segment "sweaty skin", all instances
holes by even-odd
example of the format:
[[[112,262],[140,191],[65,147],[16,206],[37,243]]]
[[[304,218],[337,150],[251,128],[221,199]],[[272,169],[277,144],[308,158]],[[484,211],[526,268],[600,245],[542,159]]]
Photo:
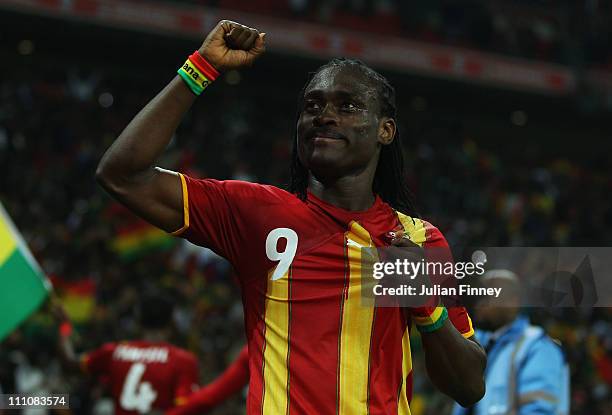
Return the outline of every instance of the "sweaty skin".
[[[305,90],[304,103],[297,125],[298,152],[300,160],[311,172],[309,183],[309,190],[321,199],[348,210],[359,211],[368,209],[374,202],[372,187],[381,146],[390,143],[393,139],[396,130],[395,121],[387,117],[380,116],[380,104],[377,91],[362,73],[350,69],[328,68],[315,76]],[[320,139],[326,136],[333,137],[328,139]]]

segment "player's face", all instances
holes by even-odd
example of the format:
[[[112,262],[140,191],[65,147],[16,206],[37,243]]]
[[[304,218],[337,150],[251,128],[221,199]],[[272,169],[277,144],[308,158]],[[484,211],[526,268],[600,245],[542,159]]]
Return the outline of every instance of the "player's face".
[[[379,135],[381,122],[379,97],[377,91],[367,77],[355,70],[348,68],[335,68],[331,67],[319,72],[312,80],[305,90],[304,100],[297,126],[298,153],[301,162],[307,168],[320,180],[328,180],[359,173],[369,165],[377,163],[381,142]]]

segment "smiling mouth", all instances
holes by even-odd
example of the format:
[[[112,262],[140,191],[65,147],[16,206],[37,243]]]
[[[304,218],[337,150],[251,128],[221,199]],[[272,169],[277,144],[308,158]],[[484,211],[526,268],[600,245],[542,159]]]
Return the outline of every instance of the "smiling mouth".
[[[346,140],[346,139],[343,135],[329,131],[315,131],[310,135],[310,139],[316,142],[324,142],[333,141]]]

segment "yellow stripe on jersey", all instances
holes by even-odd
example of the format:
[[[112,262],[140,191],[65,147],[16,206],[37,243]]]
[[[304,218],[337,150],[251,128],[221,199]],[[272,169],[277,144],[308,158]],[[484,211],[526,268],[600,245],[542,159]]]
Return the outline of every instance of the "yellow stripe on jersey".
[[[268,273],[267,291],[265,305],[265,342],[263,375],[264,389],[262,408],[262,414],[283,414],[288,413],[289,403],[288,395],[289,381],[288,375],[290,307],[290,289],[291,268],[278,280],[271,280],[274,269]]]
[[[402,386],[398,402],[398,415],[411,415],[407,395],[407,379],[412,369],[411,353],[409,335],[409,329],[407,326],[402,339]],[[421,219],[408,216],[400,212],[396,212],[399,220],[405,232],[409,237],[411,241],[417,245],[422,247],[426,241],[426,229],[424,223]]]
[[[472,321],[469,315],[467,315],[468,320],[470,329],[468,332],[462,334],[465,338],[469,338],[473,336],[475,333],[475,332]]]
[[[398,415],[411,415],[407,394],[407,379],[412,369],[411,352],[408,327],[406,328],[402,339],[402,384],[399,397],[398,398]]]
[[[349,273],[342,311],[342,323],[340,339],[339,374],[339,390],[338,415],[368,414],[369,373],[370,347],[374,314],[374,305],[363,305],[362,300],[361,269],[362,263],[362,248],[373,247],[373,242],[368,232],[354,220],[350,225],[350,230],[345,234],[347,243],[348,267]]]
[[[181,181],[182,190],[183,206],[183,226],[179,229],[170,234],[177,236],[189,228],[189,200],[187,187],[185,178],[183,174],[178,173]]]
[[[412,242],[419,246],[423,246],[426,240],[426,229],[422,220],[418,218],[413,218],[404,214],[400,212],[396,211],[398,217],[404,229],[405,234],[407,234]]]

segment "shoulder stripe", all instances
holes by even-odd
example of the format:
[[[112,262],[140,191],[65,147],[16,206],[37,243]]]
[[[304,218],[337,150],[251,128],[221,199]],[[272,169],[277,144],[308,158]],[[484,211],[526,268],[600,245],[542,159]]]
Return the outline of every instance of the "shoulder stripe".
[[[183,226],[179,229],[170,234],[177,236],[181,234],[188,229],[190,224],[189,221],[189,202],[188,191],[185,178],[183,174],[178,173],[181,181],[182,190],[183,206]]]
[[[472,321],[469,315],[466,311],[467,320],[468,318],[469,329],[467,332],[463,333],[460,333],[464,336],[462,337],[468,338],[472,337],[475,333],[475,332]]]
[[[418,218],[413,218],[402,213],[398,211],[395,211],[398,218],[401,224],[404,229],[405,234],[407,234],[412,242],[420,246],[423,246],[427,239],[426,231],[427,231],[424,221]]]

